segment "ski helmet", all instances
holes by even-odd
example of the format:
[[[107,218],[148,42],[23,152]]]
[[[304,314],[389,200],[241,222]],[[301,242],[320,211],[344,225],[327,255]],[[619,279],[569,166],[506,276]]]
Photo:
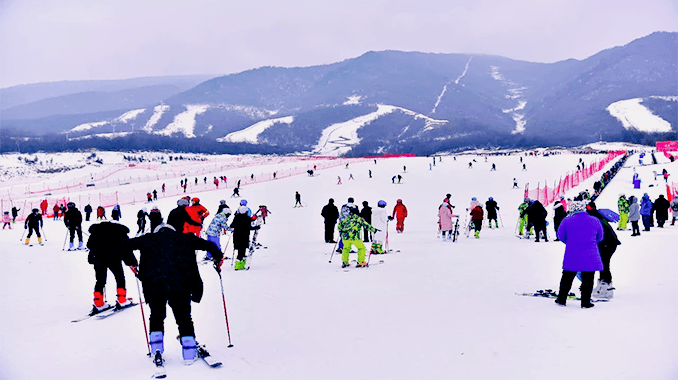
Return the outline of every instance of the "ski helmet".
[[[195,197],[190,201],[198,203],[200,202],[200,199],[196,197]]]
[[[402,199],[397,199],[397,203],[402,203]]]
[[[243,206],[247,206],[247,201],[244,199],[240,201],[240,205]]]
[[[220,200],[220,205],[226,205],[226,201],[224,200]]]
[[[33,209],[32,210],[33,213],[37,213],[40,211],[36,208],[35,208]]]
[[[73,202],[68,202],[67,205],[68,208],[75,208],[75,203]]]
[[[154,205],[151,210],[152,211],[159,211],[159,210],[158,206]]]
[[[493,197],[489,197],[488,201],[489,199],[489,201],[493,201]]]
[[[384,207],[388,204],[383,200],[379,200],[378,202],[378,206],[380,207]]]
[[[476,197],[472,197],[472,201],[477,201],[477,198]]]

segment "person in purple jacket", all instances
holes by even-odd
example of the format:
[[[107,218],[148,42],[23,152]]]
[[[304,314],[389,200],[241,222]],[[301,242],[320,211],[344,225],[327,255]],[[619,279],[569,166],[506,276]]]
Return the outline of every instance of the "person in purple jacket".
[[[562,220],[557,233],[558,237],[566,246],[563,263],[563,269],[558,296],[555,302],[561,306],[565,306],[570,289],[577,272],[581,272],[582,281],[581,292],[581,308],[590,308],[594,306],[591,300],[595,271],[602,271],[604,267],[598,249],[598,244],[603,240],[604,232],[601,222],[595,217],[586,214],[586,203],[582,201],[573,201],[568,206],[569,216]]]

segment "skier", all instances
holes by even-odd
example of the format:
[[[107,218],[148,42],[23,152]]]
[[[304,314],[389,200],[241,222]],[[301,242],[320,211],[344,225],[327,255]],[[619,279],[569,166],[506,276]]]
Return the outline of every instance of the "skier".
[[[556,237],[555,241],[559,241],[557,234],[560,225],[562,221],[567,215],[567,214],[563,206],[561,201],[556,201],[553,207],[554,211],[554,229],[556,233]]]
[[[518,185],[516,178],[513,178],[513,189],[519,188]]]
[[[228,227],[228,219],[231,214],[230,208],[226,207],[224,208],[220,208],[210,223],[206,232],[207,240],[215,244],[220,251],[222,251],[220,240],[220,235],[225,234]],[[211,260],[212,258],[211,254],[208,251],[205,260]]]
[[[492,166],[490,170],[491,171],[496,171],[496,165],[493,163],[492,162]]]
[[[351,214],[359,215],[359,209],[357,205],[355,205],[353,197],[349,197],[346,204],[342,205],[339,215],[339,222]],[[337,246],[337,253],[341,253],[343,250],[344,244],[340,233],[339,235],[340,239]]]
[[[217,190],[219,186],[219,181],[215,176],[213,182],[216,188]]]
[[[487,202],[484,204],[486,205],[488,224],[489,228],[493,228],[491,226],[491,221],[494,220],[495,222],[495,227],[498,228],[497,214],[497,210],[501,209],[497,206],[497,202],[492,198],[494,197],[489,197]]]
[[[166,315],[166,305],[169,304],[172,309],[178,328],[184,364],[190,365],[198,358],[194,327],[191,316],[191,301],[200,303],[203,293],[203,285],[196,260],[195,250],[205,250],[213,256],[215,269],[220,273],[223,255],[214,244],[189,234],[183,234],[167,224],[163,224],[153,233],[130,239],[129,246],[132,250],[140,250],[140,263],[137,275],[143,284],[144,296],[150,308],[149,333],[152,354],[156,365],[161,366],[164,349],[164,322]]]
[[[337,176],[337,181],[338,179],[337,185],[341,185],[342,184],[341,177],[339,176]]]
[[[529,209],[528,218],[528,223],[534,227],[535,235],[535,242],[540,242],[540,232],[543,232],[544,240],[546,242],[548,242],[546,227],[546,221],[547,211],[539,200],[534,200],[531,205]]]
[[[595,271],[600,271],[604,269],[597,245],[603,240],[604,234],[601,222],[596,218],[586,213],[586,204],[580,201],[570,203],[569,216],[563,220],[558,231],[558,238],[566,245],[562,267],[563,270],[557,299],[554,301],[560,306],[566,306],[567,297],[577,272],[581,272],[582,281],[581,290],[581,308],[590,308],[595,305],[591,302],[591,296]]]
[[[40,206],[41,210],[41,213],[43,216],[47,214],[48,203],[46,198],[41,202]]]
[[[523,171],[526,171],[526,165],[527,164],[523,163],[522,168]]]
[[[98,220],[107,219],[105,215],[105,210],[102,206],[98,206],[97,211],[97,218]]]
[[[454,225],[452,219],[454,216],[452,211],[452,207],[449,203],[449,199],[447,197],[438,208],[438,213],[439,221],[438,219],[439,228],[443,241],[452,240],[453,236],[453,231]]]
[[[648,194],[644,193],[640,206],[640,213],[643,223],[644,227],[644,231],[650,231],[651,223],[651,217],[653,206],[653,204]]]
[[[473,224],[475,232],[474,233],[475,238],[479,239],[479,234],[482,227],[482,222],[484,214],[481,204],[477,204],[474,208],[471,209],[471,221]]]
[[[58,204],[55,204],[53,208],[53,219],[54,221],[58,220],[61,209]]]
[[[365,247],[359,235],[362,228],[366,229],[369,231],[374,232],[377,230],[358,215],[350,212],[347,216],[340,220],[338,227],[343,244],[342,257],[342,268],[349,266],[349,256],[352,246],[355,246],[358,250],[358,262],[356,268],[368,266],[365,260]]]
[[[185,208],[189,205],[188,199],[182,198],[177,201],[177,207],[170,212],[167,219],[167,224],[171,225],[174,229],[176,231],[180,233],[184,233],[184,225],[189,224],[195,226],[200,226],[200,223],[196,222],[191,218]]]
[[[334,230],[337,220],[339,216],[339,212],[337,208],[334,204],[334,199],[330,198],[327,205],[324,206],[321,212],[321,216],[324,218],[325,232],[325,243],[337,243],[334,239]]]
[[[389,218],[386,212],[385,208],[387,204],[384,200],[379,200],[377,209],[373,209],[371,217],[372,225],[376,230],[372,236],[372,245],[370,250],[370,254],[382,254],[387,253],[384,248],[387,232],[387,222]]]
[[[472,197],[469,208],[466,210],[473,210],[476,206],[480,204],[480,202],[478,202],[476,197]]]
[[[146,217],[148,217],[147,209],[145,207],[141,209],[140,209],[137,214],[137,220],[138,230],[135,236],[139,236],[139,235],[144,233],[145,231],[146,221]]]
[[[401,199],[397,199],[397,203],[393,210],[392,215],[396,220],[396,229],[397,233],[404,233],[404,219],[408,216],[407,209],[403,203]]]
[[[294,207],[301,207],[303,206],[301,202],[301,196],[298,191],[296,191],[295,196],[295,203]]]
[[[112,219],[118,221],[121,217],[121,210],[119,205],[117,203],[113,208],[112,212],[111,213]]]
[[[157,194],[158,194],[157,190],[154,189],[152,193],[153,195],[153,199],[154,201],[158,199]]]
[[[241,205],[236,212],[230,226],[233,230],[233,244],[234,250],[237,250],[237,257],[235,263],[235,270],[244,270],[246,263],[246,254],[250,244],[250,231],[252,228],[252,220],[248,213],[251,212],[245,205]]]
[[[40,230],[43,226],[43,221],[38,209],[34,208],[25,221],[24,226],[25,229],[29,229],[28,234],[26,238],[25,243],[27,245],[29,244],[31,236],[34,230],[38,238],[38,243],[42,245],[42,241],[41,237]]]
[[[239,188],[240,187],[237,187],[233,189],[233,195],[232,193],[231,198],[236,197],[240,197]]]
[[[371,168],[369,171],[368,169],[369,178],[372,178],[372,173]]]
[[[251,208],[247,207],[248,202],[246,201],[248,200],[242,199],[239,204],[241,206],[245,206],[245,207],[247,211],[247,216],[250,217],[252,216]]]
[[[530,227],[528,224],[528,213],[530,206],[530,198],[524,198],[524,202],[520,204],[518,208],[519,214],[519,226],[518,235],[522,237],[524,229],[525,229],[526,234],[525,234],[528,238],[531,234]]]
[[[640,210],[640,206],[637,202],[637,198],[634,196],[630,196],[629,199],[630,204],[629,209],[629,214],[628,218],[631,223],[632,227],[632,236],[640,236],[639,223],[640,218],[641,220]]]
[[[400,184],[403,177],[399,174],[397,176],[398,180],[398,184]]]
[[[3,214],[2,223],[3,221],[3,231],[8,225],[10,230],[12,229],[11,224],[12,220],[9,214],[9,211],[5,211]]]
[[[603,270],[600,271],[600,275],[597,286],[593,291],[593,298],[610,299],[613,297],[614,288],[612,284],[612,275],[610,269],[610,261],[612,256],[616,250],[617,246],[621,244],[614,230],[602,214],[598,211],[594,202],[590,202],[587,206],[587,213],[592,216],[596,217],[601,223],[604,231],[603,240],[598,243],[598,249],[603,265]]]
[[[364,201],[362,202],[363,208],[360,212],[360,216],[369,224],[371,224],[372,208],[368,205],[368,201]],[[370,234],[367,228],[364,229],[363,240],[364,242],[368,242],[372,239],[370,239]]]
[[[191,219],[198,224],[197,226],[193,224],[185,224],[184,227],[183,233],[194,233],[198,238],[200,235],[204,219],[211,214],[209,212],[205,207],[200,204],[200,199],[196,197],[191,199],[192,205],[186,208],[186,210]]]
[[[469,162],[469,164],[468,168],[470,168],[471,170],[472,166],[472,162]]]
[[[149,192],[147,194],[147,202],[150,203],[152,202],[152,194],[153,193]]]
[[[133,253],[127,246],[129,229],[125,226],[116,221],[107,221],[91,225],[89,231],[90,235],[87,244],[89,249],[88,262],[94,266],[96,282],[94,288],[94,305],[91,314],[96,314],[111,307],[105,304],[104,291],[108,269],[112,272],[115,278],[117,291],[116,308],[122,308],[131,304],[127,297],[125,278],[121,262],[133,267],[138,267],[138,262]]]
[[[161,187],[161,190],[164,195],[166,188],[165,183],[164,182]]]
[[[90,216],[93,210],[90,204],[87,204],[84,208],[86,218],[85,219],[86,221],[90,221]]]
[[[150,231],[151,233],[155,232],[156,228],[163,223],[163,218],[159,209],[155,204],[151,209],[150,213],[148,214],[148,218],[150,222]]]
[[[348,179],[350,180],[354,180],[354,178],[351,172]]]
[[[70,235],[69,251],[73,250],[73,246],[74,238],[77,231],[79,242],[78,249],[82,249],[83,244],[82,229],[81,222],[82,224],[82,215],[73,202],[68,202],[68,210],[64,216],[64,223],[69,231]]]
[[[261,216],[264,225],[266,223],[265,221],[267,216],[272,212],[266,207],[268,206],[265,205],[259,205],[259,212]]]
[[[670,206],[669,201],[665,199],[663,194],[660,194],[654,203],[655,212],[656,212],[657,225],[659,228],[663,228],[665,223],[668,219],[668,210]]]
[[[395,184],[395,180],[396,176],[393,176],[392,179],[392,184]]]
[[[674,197],[670,204],[672,211],[672,220],[671,224],[672,226],[675,225],[676,219],[678,219],[678,197]]]
[[[15,223],[16,218],[20,209],[15,206],[13,206],[11,210],[12,216],[12,223]]]

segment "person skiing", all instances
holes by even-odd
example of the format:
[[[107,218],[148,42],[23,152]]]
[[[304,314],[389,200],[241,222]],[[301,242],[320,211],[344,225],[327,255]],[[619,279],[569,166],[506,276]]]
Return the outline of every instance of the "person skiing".
[[[30,245],[29,244],[31,236],[34,230],[38,239],[38,243],[42,245],[42,240],[40,230],[43,226],[43,221],[38,209],[35,207],[26,219],[24,224],[24,228],[29,230],[25,242],[26,245]]]
[[[232,193],[231,198],[236,197],[240,197],[239,188],[237,187],[233,189],[233,195]]]
[[[94,266],[96,283],[94,287],[92,316],[112,307],[106,304],[104,297],[104,290],[106,283],[108,269],[113,273],[116,283],[116,308],[123,308],[133,303],[127,298],[125,277],[122,266],[122,262],[129,266],[138,267],[138,262],[133,253],[127,246],[129,229],[125,226],[116,221],[104,221],[90,226],[87,246],[89,250],[88,263]]]
[[[675,198],[671,201],[670,205],[672,212],[672,220],[671,224],[672,226],[675,225],[676,219],[678,219],[678,197],[673,197]]]
[[[528,218],[530,224],[534,226],[535,236],[536,237],[535,242],[540,242],[540,232],[543,232],[544,241],[548,243],[548,237],[546,229],[546,223],[547,211],[539,200],[534,200],[531,205],[529,209]]]
[[[85,215],[85,219],[86,221],[90,221],[90,216],[93,210],[91,205],[89,204],[88,204],[84,207]]]
[[[669,201],[665,199],[663,194],[660,194],[654,203],[654,207],[656,215],[657,223],[657,227],[663,228],[665,223],[668,219],[668,210],[670,206]]]
[[[354,213],[349,213],[347,216],[340,220],[338,227],[343,244],[342,255],[342,268],[349,266],[349,256],[352,246],[355,246],[358,250],[358,262],[356,266],[358,268],[367,266],[365,259],[365,253],[366,249],[360,237],[360,231],[364,228],[371,232],[376,232],[375,228],[358,215]]]
[[[452,240],[453,236],[453,232],[454,226],[452,219],[454,216],[452,212],[452,208],[449,203],[449,199],[447,197],[438,208],[438,217],[439,231],[441,231],[441,236],[444,241],[448,240]]]
[[[98,206],[97,209],[97,220],[107,219],[105,215],[105,210],[102,206]]]
[[[232,228],[233,238],[233,246],[237,253],[237,257],[235,263],[235,270],[244,270],[246,263],[246,254],[250,244],[250,231],[252,228],[252,220],[248,213],[251,212],[245,205],[241,205],[236,211],[236,212],[230,226]]]
[[[492,162],[492,166],[490,170],[491,171],[496,171],[496,165],[493,163]]]
[[[473,224],[475,232],[474,233],[475,238],[479,239],[479,234],[482,228],[482,222],[484,214],[481,204],[477,204],[471,211],[470,213],[471,217],[471,221]]]
[[[384,248],[387,234],[387,223],[389,219],[385,209],[387,204],[384,200],[380,200],[377,205],[377,208],[372,210],[371,221],[372,226],[376,229],[372,236],[372,245],[370,250],[370,254],[382,254],[387,253]]]
[[[267,207],[266,205],[259,205],[259,212],[261,216],[264,225],[266,222],[266,218],[271,212]]]
[[[195,226],[200,226],[200,223],[196,222],[191,218],[185,208],[189,205],[188,199],[182,198],[177,201],[177,207],[170,212],[167,219],[167,224],[171,225],[174,229],[176,231],[180,233],[184,233],[184,225],[189,224]]]
[[[400,184],[403,177],[399,174],[397,176],[398,182],[396,183]]]
[[[113,220],[119,221],[121,217],[121,212],[120,205],[116,204],[113,208],[111,215]]]
[[[406,206],[403,204],[402,199],[397,199],[397,203],[393,210],[392,215],[396,220],[396,229],[397,233],[404,233],[404,220],[408,215]]]
[[[338,179],[337,185],[341,185],[342,183],[341,177],[339,176],[337,176],[337,181]]]
[[[222,251],[220,240],[220,235],[225,234],[228,227],[228,219],[231,214],[230,208],[226,207],[224,208],[220,208],[208,226],[206,233],[207,237],[207,240],[215,244],[220,251]],[[212,258],[211,254],[208,252],[204,260],[211,260]]]
[[[565,211],[561,201],[556,201],[553,207],[554,211],[554,229],[556,234],[556,238],[555,241],[559,241],[557,234],[560,225],[562,221],[567,215],[566,211]]]
[[[217,190],[219,186],[219,181],[215,176],[213,182],[216,188]]]
[[[138,230],[136,234],[136,236],[140,236],[138,235],[145,233],[146,219],[149,215],[146,208],[145,207],[141,209],[140,209],[137,214],[137,220]]]
[[[158,199],[157,194],[158,194],[157,190],[154,189],[152,193],[153,197],[153,199],[154,201]]]
[[[601,270],[597,286],[593,290],[592,296],[596,298],[605,299],[612,299],[614,290],[612,283],[612,275],[610,269],[610,261],[612,256],[616,250],[617,246],[621,244],[614,230],[610,225],[607,220],[597,209],[595,204],[592,200],[587,206],[587,213],[592,216],[596,217],[601,223],[603,228],[604,234],[603,239],[598,244],[598,248],[603,265],[603,270]]]
[[[54,221],[58,220],[61,209],[58,204],[55,204],[52,210],[53,210],[53,219]]]
[[[191,199],[192,205],[186,208],[186,210],[191,219],[198,224],[197,226],[193,224],[185,224],[184,228],[183,233],[194,233],[198,238],[200,235],[204,219],[211,214],[209,212],[205,207],[200,204],[200,199],[196,197]]]
[[[156,228],[163,223],[163,218],[159,209],[155,204],[151,209],[150,213],[148,214],[148,218],[150,222],[150,231],[151,233],[155,232]]]
[[[301,207],[303,206],[301,202],[301,196],[298,191],[296,191],[295,196],[295,203],[294,207]]]
[[[477,199],[476,197],[472,197],[468,210],[473,210],[476,206],[480,204]]]
[[[74,250],[74,239],[76,231],[78,236],[79,244],[77,249],[82,249],[83,244],[82,229],[82,215],[73,202],[68,202],[68,209],[65,214],[63,219],[65,225],[69,231],[70,235],[69,251]]]
[[[194,326],[191,315],[191,301],[200,303],[203,293],[203,284],[197,264],[195,250],[205,250],[213,256],[215,270],[220,273],[223,255],[214,244],[190,234],[183,234],[167,224],[161,224],[156,232],[138,237],[129,240],[129,249],[140,251],[140,260],[138,270],[138,278],[142,281],[145,300],[150,307],[149,334],[152,356],[157,366],[162,366],[164,349],[164,323],[167,305],[171,306],[177,325],[184,364],[191,365],[198,357]]]
[[[151,192],[147,192],[147,203],[151,203],[153,201],[152,198],[152,194]]]
[[[487,202],[484,204],[486,205],[488,224],[489,228],[492,228],[491,225],[492,220],[496,221],[495,222],[495,227],[498,228],[497,214],[497,210],[499,210],[500,209],[493,197],[489,197]]]
[[[629,209],[629,220],[632,226],[632,236],[640,236],[639,224],[639,220],[641,219],[640,211],[640,207],[635,196],[630,196],[629,199],[630,204]]]
[[[13,206],[11,210],[12,216],[12,223],[14,223],[16,222],[16,218],[20,209],[15,206]]]
[[[41,213],[43,216],[47,214],[48,203],[46,198],[40,203]]]
[[[522,237],[525,228],[525,235],[529,237],[531,234],[530,227],[528,224],[528,213],[530,205],[530,199],[525,197],[523,203],[520,204],[518,208],[519,214],[519,226],[518,235]]]
[[[9,211],[4,211],[2,220],[3,224],[3,231],[8,225],[10,230],[12,229],[11,225],[12,219],[10,215],[9,216]]]
[[[513,189],[515,189],[519,188],[518,185],[516,178],[513,178]]]
[[[368,201],[362,201],[363,209],[361,210],[359,215],[369,224],[371,224],[372,210],[372,208],[368,205]],[[363,240],[364,242],[368,242],[371,240],[369,231],[365,228],[363,232]]]
[[[334,199],[330,198],[327,205],[324,206],[321,212],[321,216],[324,218],[325,234],[325,243],[337,243],[334,239],[334,229],[336,224],[339,217],[339,211],[334,203]]]
[[[349,197],[346,204],[342,205],[339,216],[339,222],[350,214],[360,215],[358,205],[355,205],[353,197]],[[336,252],[341,253],[343,250],[344,244],[341,238],[341,234],[339,234],[339,240]]]
[[[651,223],[651,217],[653,206],[653,204],[648,194],[644,193],[640,206],[640,213],[643,223],[645,231],[650,231]]]
[[[569,216],[563,220],[558,231],[558,238],[566,245],[562,267],[562,273],[558,296],[554,302],[560,306],[566,306],[567,298],[577,272],[581,272],[582,281],[581,290],[581,308],[590,308],[594,306],[591,300],[595,271],[602,271],[604,267],[598,249],[598,244],[604,239],[604,231],[601,222],[595,217],[586,214],[586,203],[582,201],[577,201],[570,204]]]

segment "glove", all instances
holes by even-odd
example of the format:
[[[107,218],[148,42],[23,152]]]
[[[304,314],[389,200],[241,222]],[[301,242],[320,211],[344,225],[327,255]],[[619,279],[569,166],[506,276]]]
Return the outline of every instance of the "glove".
[[[136,277],[138,277],[138,267],[134,266],[130,266],[130,268]]]
[[[394,217],[392,216],[388,216],[388,220],[390,221],[394,220]]]
[[[24,228],[27,229],[28,228],[25,224]]]
[[[221,272],[221,267],[224,261],[223,257],[219,262],[214,262],[214,266],[215,270],[219,273]]]

